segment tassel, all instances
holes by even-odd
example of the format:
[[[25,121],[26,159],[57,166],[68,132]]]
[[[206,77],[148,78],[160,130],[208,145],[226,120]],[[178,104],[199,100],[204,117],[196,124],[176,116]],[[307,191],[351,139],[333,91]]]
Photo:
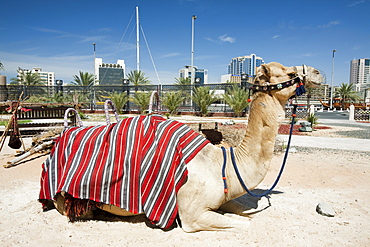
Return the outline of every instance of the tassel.
[[[300,81],[299,86],[297,83],[296,94],[298,96],[299,96],[305,93],[306,91],[303,83],[301,82]]]

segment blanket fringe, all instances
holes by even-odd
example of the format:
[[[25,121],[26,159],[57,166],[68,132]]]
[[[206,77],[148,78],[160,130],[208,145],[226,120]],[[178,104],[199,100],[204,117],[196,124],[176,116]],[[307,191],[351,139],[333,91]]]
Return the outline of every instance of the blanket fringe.
[[[91,200],[85,199],[80,199],[72,197],[71,195],[66,193],[64,196],[65,197],[65,201],[64,205],[67,217],[69,218],[70,222],[74,222],[83,218],[90,211],[96,209],[95,202]]]

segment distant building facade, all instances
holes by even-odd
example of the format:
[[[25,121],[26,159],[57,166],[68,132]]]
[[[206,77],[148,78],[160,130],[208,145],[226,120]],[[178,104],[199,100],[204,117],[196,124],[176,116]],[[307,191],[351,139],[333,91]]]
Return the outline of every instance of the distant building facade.
[[[206,69],[198,69],[198,68],[194,66],[195,72],[195,84],[203,85],[208,83],[208,70]],[[185,68],[179,70],[179,77],[182,78],[191,78],[191,72],[192,74],[191,67],[192,66],[185,66]]]
[[[370,59],[366,58],[362,58],[364,59],[356,59],[351,61],[350,70],[350,83],[354,84],[356,88],[356,91],[360,91],[361,89],[370,87]]]
[[[103,63],[103,62],[102,58],[95,58],[95,75],[97,79],[98,80],[96,84],[99,85],[122,85],[126,70],[125,68],[125,64],[124,60],[117,60],[117,63],[111,64],[113,63]]]
[[[54,86],[55,84],[55,74],[54,72],[50,72],[42,71],[42,68],[38,67],[36,67],[31,70],[18,68],[18,76],[21,76],[21,73],[33,73],[31,74],[37,73],[44,84],[48,86]]]
[[[237,57],[233,58],[228,66],[228,74],[231,75],[239,75],[246,74],[250,76],[255,76],[256,74],[256,68],[260,66],[260,65],[264,63],[264,60],[260,57],[256,56],[256,54],[252,54],[250,55]]]

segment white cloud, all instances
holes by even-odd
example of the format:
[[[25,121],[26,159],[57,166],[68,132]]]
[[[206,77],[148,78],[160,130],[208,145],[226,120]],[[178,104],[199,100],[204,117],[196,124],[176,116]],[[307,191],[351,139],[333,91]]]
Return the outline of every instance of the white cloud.
[[[2,62],[6,70],[1,73],[7,76],[8,84],[11,78],[15,78],[17,73],[17,68],[19,67],[27,69],[31,69],[34,67],[41,67],[43,71],[54,72],[57,79],[63,79],[66,84],[73,80],[73,75],[78,74],[79,71],[93,73],[93,56],[79,56],[61,55],[50,57],[44,57],[32,55],[27,55],[12,53],[0,52],[0,57],[4,58]]]
[[[363,0],[359,1],[358,1],[348,5],[349,7],[353,7],[353,6],[366,2]]]
[[[160,57],[164,58],[167,58],[179,56],[182,54],[178,53],[172,52],[174,53],[171,53],[165,54]]]
[[[274,39],[281,37],[281,35],[275,35],[271,38]]]
[[[235,42],[235,38],[228,36],[226,35],[228,34],[224,34],[224,35],[218,37],[220,41],[225,42],[233,43]]]
[[[218,41],[208,37],[205,37],[206,40],[213,42],[220,42]]]
[[[311,53],[305,53],[301,55],[304,57],[310,57],[315,56]]]
[[[335,26],[341,24],[341,21],[339,20],[335,20],[337,21],[331,21],[326,24],[322,25],[318,25],[318,28],[329,28],[333,26]]]

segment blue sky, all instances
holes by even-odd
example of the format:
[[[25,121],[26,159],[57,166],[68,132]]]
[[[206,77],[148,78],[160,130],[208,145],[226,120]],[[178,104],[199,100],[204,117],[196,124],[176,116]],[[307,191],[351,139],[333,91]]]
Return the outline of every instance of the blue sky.
[[[0,60],[6,68],[1,74],[6,75],[9,84],[11,78],[16,77],[17,67],[26,68],[40,67],[45,71],[54,71],[57,79],[62,79],[68,84],[79,71],[93,73],[93,42],[96,42],[96,56],[103,58],[103,62],[115,63],[117,59],[124,59],[127,71],[134,70],[136,66],[135,6],[139,6],[140,21],[162,84],[171,84],[178,75],[178,70],[190,64],[191,50],[191,23],[192,15],[196,15],[195,26],[195,44],[194,65],[209,70],[209,83],[220,82],[220,76],[227,73],[227,67],[233,57],[247,55],[254,53],[263,58],[266,63],[274,61],[290,66],[305,64],[318,68],[326,73],[327,83],[331,84],[332,51],[336,48],[335,58],[334,85],[349,81],[350,60],[370,57],[370,24],[369,20],[370,0],[296,0],[284,1],[272,0],[260,1],[238,0],[144,0],[131,1],[125,0],[88,1],[82,0],[48,1],[44,0],[28,1],[20,0],[16,1],[2,0],[0,20]],[[143,36],[141,36],[141,68],[155,85],[158,81]]]

